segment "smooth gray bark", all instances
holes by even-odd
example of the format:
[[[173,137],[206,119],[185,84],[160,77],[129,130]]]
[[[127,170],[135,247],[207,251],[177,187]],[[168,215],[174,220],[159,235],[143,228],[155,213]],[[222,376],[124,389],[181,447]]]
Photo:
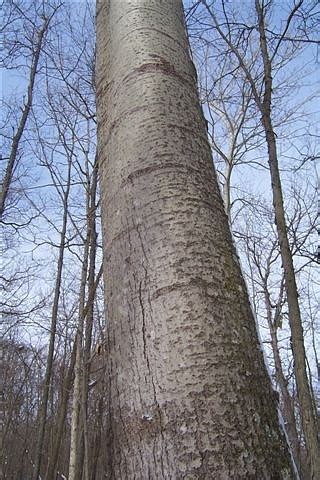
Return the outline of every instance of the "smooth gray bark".
[[[294,479],[286,443],[279,427],[276,403],[264,362],[247,294],[233,245],[212,161],[203,114],[199,105],[194,67],[190,59],[181,2],[177,0],[106,0],[97,2],[97,49],[98,153],[101,179],[104,238],[104,269],[107,315],[107,355],[109,382],[109,479]]]

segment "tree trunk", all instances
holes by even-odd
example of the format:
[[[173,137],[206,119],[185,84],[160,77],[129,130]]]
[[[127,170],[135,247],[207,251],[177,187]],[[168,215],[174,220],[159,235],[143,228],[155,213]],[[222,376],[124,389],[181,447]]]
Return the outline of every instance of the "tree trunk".
[[[82,467],[83,458],[80,458],[80,450],[82,431],[81,416],[81,391],[83,371],[83,345],[84,323],[85,317],[84,313],[85,307],[85,302],[86,280],[88,267],[89,245],[89,237],[87,232],[87,236],[84,248],[83,260],[81,278],[79,297],[79,320],[75,340],[76,344],[75,371],[73,390],[71,414],[71,431],[70,448],[69,469],[68,480],[76,480],[81,477],[79,473]]]
[[[268,151],[268,159],[270,171],[276,224],[283,267],[284,271],[285,285],[287,296],[294,362],[294,369],[303,429],[311,472],[311,479],[316,480],[320,478],[320,448],[317,433],[317,421],[306,369],[306,357],[304,343],[304,339],[298,295],[292,256],[288,239],[287,230],[285,219],[283,199],[279,168],[275,133],[273,127],[271,115],[272,81],[272,67],[269,55],[264,22],[264,13],[258,0],[255,1],[259,24],[260,44],[264,68],[264,96],[261,110]]]
[[[68,204],[71,185],[71,159],[68,157],[67,185],[64,193],[63,202],[63,215],[58,257],[57,264],[57,271],[55,283],[54,297],[53,301],[51,319],[49,344],[48,349],[48,354],[46,362],[46,366],[43,390],[40,407],[39,408],[39,424],[35,457],[34,480],[39,480],[41,466],[42,454],[47,416],[47,411],[50,388],[52,372],[55,343],[59,303],[61,288],[66,237],[68,218]]]
[[[90,471],[90,480],[96,480],[97,478],[98,465],[101,447],[102,431],[103,419],[104,411],[104,399],[102,395],[103,390],[100,394],[98,402],[95,418],[95,423],[93,444],[92,448],[91,453],[92,462],[91,463],[92,467]]]
[[[89,262],[87,283],[88,295],[92,297],[91,303],[88,298],[85,328],[85,338],[83,354],[83,367],[82,390],[82,410],[83,432],[83,458],[84,472],[83,476],[84,480],[89,480],[89,445],[88,422],[87,416],[88,410],[88,402],[90,371],[90,359],[92,343],[92,334],[94,318],[94,303],[96,283],[95,274],[97,246],[96,217],[96,198],[98,179],[98,161],[96,156],[93,172],[90,191],[89,206],[87,214],[87,219],[89,239]]]
[[[266,282],[264,286],[264,294],[268,325],[269,327],[271,339],[271,345],[273,354],[275,371],[276,382],[280,390],[281,408],[286,427],[286,431],[288,436],[288,439],[296,466],[301,474],[300,445],[296,425],[293,402],[288,390],[287,381],[284,374],[279,350],[276,324],[278,320],[277,315],[279,315],[281,310],[279,308],[279,314],[276,313],[274,318],[272,318],[272,309],[268,287]]]
[[[69,473],[69,480],[77,480],[81,476],[80,471],[83,469],[84,480],[89,480],[88,438],[87,423],[87,412],[88,386],[90,366],[90,353],[91,349],[95,292],[99,278],[99,273],[95,280],[96,247],[97,247],[96,241],[97,237],[96,228],[96,201],[97,179],[97,161],[96,159],[91,177],[91,186],[88,182],[87,189],[86,207],[87,219],[87,231],[81,280],[79,309],[80,315],[77,338],[74,388],[72,410],[70,454]],[[86,306],[85,303],[86,288],[88,291],[88,296]]]
[[[100,0],[97,13],[97,82],[99,161],[101,178],[104,237],[104,269],[107,313],[107,346],[109,386],[109,479],[260,479],[294,479],[286,442],[279,428],[276,404],[265,365],[246,291],[233,245],[212,161],[205,123],[198,99],[194,68],[189,56],[181,1],[174,0],[122,1]]]
[[[58,410],[57,417],[53,446],[51,454],[49,459],[47,471],[46,476],[46,480],[55,480],[60,448],[62,440],[63,431],[65,426],[67,411],[69,397],[72,384],[72,378],[74,373],[74,369],[76,354],[76,345],[77,339],[75,339],[73,346],[70,360],[70,364],[63,382],[63,386],[62,390],[61,399]]]
[[[231,217],[231,178],[233,167],[233,163],[231,159],[229,159],[231,160],[225,163],[224,176],[224,181],[222,194],[226,213],[230,221]]]

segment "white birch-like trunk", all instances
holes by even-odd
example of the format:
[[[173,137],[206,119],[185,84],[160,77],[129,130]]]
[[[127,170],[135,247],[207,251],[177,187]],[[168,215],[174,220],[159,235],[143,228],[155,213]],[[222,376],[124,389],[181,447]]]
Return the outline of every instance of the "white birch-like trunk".
[[[280,431],[275,400],[265,365],[246,291],[233,245],[212,161],[205,125],[197,94],[195,72],[189,54],[181,0],[100,0],[97,7],[97,85],[99,162],[101,179],[104,238],[104,268],[107,315],[107,354],[109,382],[109,468],[107,479],[294,479],[286,443]]]

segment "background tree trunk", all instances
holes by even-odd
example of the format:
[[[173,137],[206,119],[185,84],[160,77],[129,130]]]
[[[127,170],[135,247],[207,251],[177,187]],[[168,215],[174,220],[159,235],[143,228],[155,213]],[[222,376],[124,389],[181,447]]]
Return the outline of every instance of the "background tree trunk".
[[[49,397],[52,373],[58,315],[59,302],[61,290],[64,257],[68,219],[68,204],[70,191],[71,173],[71,155],[68,160],[67,183],[63,198],[63,215],[57,264],[57,270],[51,319],[50,334],[43,389],[39,411],[39,424],[36,449],[35,454],[34,480],[38,480],[40,475],[42,456],[42,452],[45,434],[45,430],[47,417],[48,401]]]
[[[271,112],[272,86],[272,64],[269,54],[266,36],[265,21],[265,11],[259,0],[255,0],[256,10],[258,18],[260,39],[260,45],[264,68],[264,94],[261,111],[268,151],[268,159],[270,170],[275,218],[284,273],[285,283],[289,313],[289,318],[292,341],[292,348],[294,359],[294,368],[303,429],[311,472],[311,478],[315,480],[320,477],[320,449],[317,431],[317,420],[306,368],[306,357],[302,323],[293,261],[288,238],[278,160],[276,138],[273,126]],[[294,8],[292,15],[298,9],[302,2],[301,0]]]
[[[190,59],[181,1],[122,2],[110,0],[98,2],[97,19],[97,79],[99,159],[101,174],[104,239],[104,270],[106,291],[110,442],[109,451],[109,478],[200,478],[290,479],[294,477],[286,444],[279,427],[275,400],[265,365],[246,291],[228,227],[228,223],[213,167],[204,118],[199,104],[194,67]]]
[[[56,473],[59,454],[62,439],[63,431],[65,424],[67,412],[68,402],[70,394],[70,390],[72,386],[72,378],[74,373],[74,369],[76,354],[76,349],[77,339],[75,339],[72,350],[70,361],[65,378],[64,378],[62,394],[60,403],[58,409],[57,418],[56,423],[57,421],[56,427],[54,431],[54,439],[52,451],[49,460],[46,475],[46,480],[56,480]]]

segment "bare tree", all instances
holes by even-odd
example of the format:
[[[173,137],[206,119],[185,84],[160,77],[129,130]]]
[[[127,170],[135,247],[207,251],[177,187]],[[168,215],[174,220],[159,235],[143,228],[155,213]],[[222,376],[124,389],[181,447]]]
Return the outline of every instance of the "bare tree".
[[[44,147],[42,147],[43,161],[48,167],[52,181],[57,187],[63,208],[63,213],[58,250],[57,269],[54,290],[54,296],[52,308],[49,343],[41,404],[39,415],[39,426],[36,451],[35,456],[34,480],[38,480],[40,472],[44,437],[47,413],[48,402],[52,372],[58,314],[59,303],[61,288],[66,243],[66,239],[68,220],[69,198],[71,186],[71,180],[72,164],[76,139],[73,136],[71,146],[68,137],[68,132],[63,127],[62,119],[58,117],[55,110],[53,109],[53,114],[56,119],[56,123],[61,143],[63,145],[65,154],[67,161],[67,169],[65,183],[65,187],[61,186],[61,181],[46,154]]]
[[[28,111],[28,116],[18,150],[21,160],[18,166],[24,165],[27,152],[33,169],[33,183],[15,175],[14,180],[20,189],[28,216],[28,225],[18,225],[23,257],[24,250],[29,250],[25,256],[26,270],[22,270],[20,258],[16,261],[18,268],[9,273],[9,265],[6,269],[5,285],[9,293],[14,293],[15,302],[2,307],[6,316],[7,334],[19,325],[21,335],[28,334],[28,328],[41,334],[43,343],[49,342],[48,355],[42,358],[44,364],[39,375],[39,385],[36,394],[39,400],[34,409],[31,423],[38,445],[29,444],[29,470],[23,465],[16,468],[24,475],[30,476],[32,469],[35,479],[43,476],[53,478],[68,471],[68,459],[66,453],[69,449],[70,431],[68,420],[70,411],[69,394],[73,379],[77,340],[72,348],[76,327],[75,315],[79,308],[78,293],[80,273],[84,247],[88,242],[88,264],[82,312],[84,320],[82,362],[85,371],[81,390],[80,445],[84,450],[86,460],[84,465],[89,465],[88,450],[93,433],[86,420],[86,409],[91,413],[92,406],[88,402],[92,355],[97,339],[97,330],[94,322],[96,309],[95,294],[102,271],[94,272],[100,260],[100,252],[96,239],[99,226],[97,191],[97,164],[94,168],[89,158],[95,157],[94,51],[94,38],[92,16],[89,11],[93,7],[87,4],[88,12],[82,12],[82,5],[76,22],[72,22],[71,17],[75,18],[75,8],[69,5],[59,6],[59,22],[50,23],[49,35],[44,33],[43,45],[35,72],[31,105]],[[38,30],[29,28],[16,31],[16,39],[25,33],[28,38],[27,61],[36,44]],[[34,11],[18,2],[7,2],[26,15],[19,23],[28,25]],[[40,13],[53,6],[35,1],[34,6]],[[47,300],[32,307],[32,296]],[[26,293],[24,299],[19,291],[20,284],[25,286]],[[15,58],[18,62],[23,55],[17,47]],[[38,281],[31,285],[30,278],[33,273],[34,279],[38,273]],[[96,402],[96,393],[91,391],[92,402]],[[42,307],[42,319],[35,310]],[[90,243],[86,235],[86,230],[90,230]],[[70,311],[65,307],[70,300]],[[46,292],[52,287],[54,294]],[[9,33],[10,18],[6,29]],[[61,383],[57,372],[61,373]],[[15,104],[10,111],[14,113]],[[27,312],[25,304],[31,309]],[[32,318],[28,313],[35,313]]]
[[[194,67],[190,59],[181,2],[149,2],[148,7],[111,0],[97,4],[97,78],[98,146],[102,191],[102,218],[104,225],[104,268],[108,325],[107,338],[110,441],[109,452],[109,477],[170,478],[184,477],[208,479],[212,476],[246,478],[295,477],[278,424],[275,400],[257,337],[255,324],[228,227],[228,223],[212,163],[205,122],[200,108]]]
[[[31,6],[10,0],[5,2],[6,10],[5,8],[4,28],[5,32],[4,41],[5,47],[3,60],[5,65],[12,60],[12,57],[18,57],[20,61],[20,55],[23,56],[24,52],[19,50],[26,50],[26,58],[30,58],[28,63],[29,73],[29,77],[25,99],[21,111],[21,116],[14,131],[8,156],[5,171],[2,183],[2,192],[0,200],[0,218],[3,215],[9,191],[13,176],[15,166],[17,162],[19,145],[24,132],[29,114],[32,106],[36,76],[38,72],[40,57],[44,48],[45,40],[50,24],[60,5],[61,4],[47,4],[35,2]],[[19,33],[23,35],[27,43],[21,47],[21,41],[19,38]],[[30,16],[30,11],[34,10],[34,16]]]

